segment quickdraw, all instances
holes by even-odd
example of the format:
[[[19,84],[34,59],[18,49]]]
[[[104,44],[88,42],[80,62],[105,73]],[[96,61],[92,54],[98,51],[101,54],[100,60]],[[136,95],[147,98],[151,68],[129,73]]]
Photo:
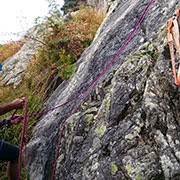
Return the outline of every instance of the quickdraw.
[[[174,44],[175,42],[176,50],[177,50],[179,55],[180,55],[180,43],[179,39],[180,35],[179,34],[179,30],[178,19],[180,15],[180,9],[178,9],[175,16],[173,18],[169,19],[168,24],[168,26],[166,30],[167,34],[167,38],[169,46],[171,60],[172,68],[174,79],[176,85],[180,86],[180,65],[177,72],[176,73],[175,61],[174,48]]]

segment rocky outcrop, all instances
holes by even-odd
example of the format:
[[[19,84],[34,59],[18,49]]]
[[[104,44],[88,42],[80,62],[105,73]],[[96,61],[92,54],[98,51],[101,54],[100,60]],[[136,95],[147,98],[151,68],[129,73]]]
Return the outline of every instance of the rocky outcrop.
[[[38,50],[36,49],[42,45],[35,39],[37,38],[33,38],[31,37],[36,37],[36,32],[32,29],[30,30],[29,30],[28,34],[32,35],[31,36],[29,39],[22,47],[18,52],[4,61],[3,65],[3,69],[1,74],[2,78],[1,84],[4,85],[12,85],[15,87],[21,82],[26,69],[30,61],[35,54],[35,52]],[[29,38],[29,35],[28,36]]]
[[[87,0],[87,3],[88,5],[98,9],[98,10],[106,12],[109,8],[113,1],[114,0]]]
[[[178,87],[174,84],[171,69],[169,53],[167,45],[165,29],[167,20],[173,15],[176,4],[176,0],[156,0],[149,11],[139,29],[119,57],[98,82],[79,109],[76,108],[82,103],[83,95],[80,96],[64,106],[46,114],[36,126],[33,132],[32,137],[27,147],[28,163],[28,169],[31,180],[46,180],[51,179],[52,169],[61,125],[66,121],[65,127],[58,156],[55,177],[56,180],[120,180],[148,180],[153,179],[180,180],[180,108],[179,110],[180,91]],[[122,45],[126,38],[132,30],[140,15],[149,1],[147,0],[129,1],[131,0],[123,1],[115,1],[110,9],[109,15],[102,24],[95,39],[89,48],[85,50],[78,62],[78,69],[73,78],[63,82],[49,99],[47,104],[49,108],[56,106],[72,98],[81,90],[93,81],[101,73],[117,51]]]

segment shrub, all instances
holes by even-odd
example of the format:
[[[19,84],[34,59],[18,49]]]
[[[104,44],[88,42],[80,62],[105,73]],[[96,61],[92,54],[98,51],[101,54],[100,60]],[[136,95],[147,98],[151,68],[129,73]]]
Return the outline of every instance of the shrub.
[[[75,15],[73,15],[71,20],[65,23],[61,21],[58,24],[53,17],[47,19],[46,24],[46,29],[50,29],[50,32],[44,36],[43,40],[47,46],[43,49],[39,50],[38,59],[42,59],[47,62],[56,63],[60,72],[59,74],[63,80],[64,79],[71,77],[70,70],[73,69],[72,73],[73,75],[75,68],[75,63],[78,59],[83,51],[90,45],[96,33],[96,32],[104,17],[104,14],[98,12],[94,9],[86,7],[81,8]],[[66,75],[68,71],[68,77]]]
[[[49,85],[51,81],[54,76],[60,76],[60,83],[64,79],[71,78],[76,70],[76,62],[80,56],[83,51],[89,46],[93,39],[97,30],[103,19],[104,15],[99,13],[93,9],[87,8],[86,7],[75,14],[70,21],[65,23],[60,19],[58,19],[58,16],[52,17],[47,17],[45,24],[38,26],[43,26],[43,29],[49,29],[43,34],[41,31],[41,35],[43,35],[43,40],[44,44],[34,56],[30,63],[26,72],[22,83],[14,89],[13,87],[0,87],[0,102],[2,103],[9,102],[13,100],[18,97],[26,97],[29,105],[29,113],[33,113],[43,109],[43,105],[45,99],[50,95],[52,91],[47,91]],[[0,136],[4,136],[5,140],[11,142],[15,144],[19,144],[20,139],[20,135],[22,123],[10,127],[4,131],[1,128]],[[2,61],[13,54],[17,52],[23,45],[24,41],[20,42],[12,43],[0,47],[0,51],[3,55]],[[31,130],[34,126],[38,120],[38,117],[29,119],[28,128]],[[1,179],[6,179],[4,169],[5,171],[4,165],[0,164],[0,169],[4,171],[0,175]],[[19,115],[23,113],[23,110],[18,110]],[[5,116],[11,115],[11,112]]]

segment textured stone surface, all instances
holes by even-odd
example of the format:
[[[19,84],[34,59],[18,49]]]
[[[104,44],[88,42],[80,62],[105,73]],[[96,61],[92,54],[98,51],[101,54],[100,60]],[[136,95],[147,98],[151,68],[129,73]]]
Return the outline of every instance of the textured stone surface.
[[[176,0],[156,0],[136,34],[116,61],[100,80],[91,94],[77,111],[68,120],[65,127],[58,157],[55,178],[57,180],[148,180],[153,179],[180,180],[180,111],[179,107],[180,93],[179,87],[174,86],[166,38],[165,27],[168,19],[173,15],[176,3]],[[82,55],[78,62],[78,69],[74,77],[62,83],[48,100],[48,108],[56,106],[69,99],[99,75],[122,44],[136,23],[138,18],[147,4],[148,0],[126,1],[120,1],[115,1],[110,9],[109,15],[102,24],[95,39],[91,45]],[[33,132],[32,137],[27,147],[28,163],[28,168],[31,180],[46,180],[50,179],[59,135],[59,127],[64,121],[78,105],[82,98],[80,97],[63,107],[46,114],[36,126]]]
[[[16,54],[7,59],[3,64],[3,69],[1,73],[2,80],[1,83],[3,85],[10,85],[17,86],[22,80],[25,70],[26,70],[29,63],[29,62],[35,53],[37,49],[40,45],[37,41],[33,39],[29,39]],[[34,36],[35,36],[36,32],[32,30],[30,30],[29,33]]]
[[[99,10],[101,10],[105,12],[107,11],[113,1],[114,0],[87,0],[87,4],[98,9]]]

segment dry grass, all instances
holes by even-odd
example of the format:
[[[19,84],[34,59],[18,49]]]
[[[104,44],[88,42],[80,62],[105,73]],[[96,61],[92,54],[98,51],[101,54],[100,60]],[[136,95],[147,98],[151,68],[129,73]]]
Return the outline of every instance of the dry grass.
[[[52,20],[46,23],[47,29],[51,28],[51,32],[48,35],[44,36],[44,41],[46,45],[47,43],[46,49],[42,49],[37,58],[39,59],[43,59],[44,63],[45,62],[57,63],[56,64],[59,70],[59,74],[62,79],[65,79],[71,77],[76,70],[75,64],[74,64],[78,59],[84,50],[90,45],[94,38],[98,28],[102,22],[105,16],[104,14],[99,12],[94,9],[86,7],[82,8],[84,9],[79,10],[76,14],[72,15],[72,19],[66,23],[52,24]]]
[[[29,65],[26,72],[22,83],[14,89],[13,87],[0,87],[0,103],[4,103],[9,102],[17,98],[25,97],[27,99],[29,107],[29,113],[33,113],[38,111],[44,107],[42,107],[43,103],[42,98],[54,71],[54,67],[60,71],[58,75],[63,77],[67,71],[66,71],[77,60],[86,47],[88,47],[92,41],[99,26],[104,18],[104,14],[99,13],[93,9],[86,8],[81,10],[77,14],[73,16],[72,20],[66,23],[61,26],[55,26],[52,32],[44,37],[44,41],[48,46],[41,50],[34,56]],[[21,48],[25,41],[24,40],[6,44],[0,47],[0,62],[2,62],[6,59],[14,54]],[[0,136],[4,136],[5,140],[9,141],[15,144],[19,144],[21,128],[23,124],[18,124],[20,125],[15,125],[9,128],[4,132],[1,129]],[[32,129],[38,120],[39,119],[34,118],[29,120],[29,129]],[[22,114],[24,110],[19,110],[18,113]],[[4,180],[7,178],[2,178]]]
[[[45,47],[32,58],[25,74],[23,81],[20,85],[15,88],[10,86],[6,87],[0,87],[0,103],[4,103],[9,102],[17,98],[25,97],[29,104],[29,108],[30,114],[42,108],[43,101],[42,98],[47,87],[49,82],[49,80],[54,72],[54,68],[63,71],[63,68],[68,68],[72,63],[76,62],[77,59],[85,49],[92,41],[99,26],[104,18],[104,14],[101,14],[95,10],[89,8],[81,9],[81,10],[73,16],[72,20],[66,23],[62,26],[55,27],[54,32],[47,35],[44,39],[49,43],[49,47]],[[6,44],[0,47],[0,53],[2,53],[1,61],[15,53],[21,48],[25,41],[25,40]],[[62,71],[58,75],[63,75]],[[56,56],[59,59],[55,59]]]
[[[76,61],[84,50],[89,46],[93,39],[99,26],[104,18],[104,14],[99,12],[94,9],[89,8],[85,8],[80,10],[75,14],[72,16],[72,20],[68,22],[63,26],[60,26],[57,31],[56,29],[56,34],[51,35],[53,36],[48,37],[48,42],[52,43],[54,45],[55,49],[61,49],[65,50],[66,54],[68,54],[72,57],[73,61]]]
[[[0,62],[2,62],[13,55],[18,52],[26,41],[25,38],[24,40],[18,41],[13,41],[6,44],[0,46]]]

